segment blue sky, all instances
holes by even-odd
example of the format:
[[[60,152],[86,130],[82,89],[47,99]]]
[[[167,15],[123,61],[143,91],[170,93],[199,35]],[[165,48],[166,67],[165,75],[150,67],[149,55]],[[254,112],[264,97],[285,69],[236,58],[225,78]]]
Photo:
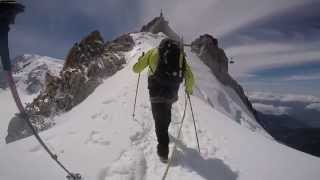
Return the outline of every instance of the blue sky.
[[[66,1],[58,0],[54,1],[48,0],[20,0],[26,7],[26,12],[17,17],[16,25],[12,26],[10,36],[11,53],[13,57],[24,53],[44,55],[63,59],[72,45],[93,30],[100,30],[106,40],[110,40],[123,33],[139,30],[141,26],[159,14],[161,7],[174,30],[189,41],[204,33],[210,33],[219,39],[228,56],[233,59],[236,63],[230,66],[230,72],[248,91],[272,91],[280,93],[290,93],[309,94],[320,96],[320,0],[204,0],[200,1],[184,0],[103,0],[70,0]]]

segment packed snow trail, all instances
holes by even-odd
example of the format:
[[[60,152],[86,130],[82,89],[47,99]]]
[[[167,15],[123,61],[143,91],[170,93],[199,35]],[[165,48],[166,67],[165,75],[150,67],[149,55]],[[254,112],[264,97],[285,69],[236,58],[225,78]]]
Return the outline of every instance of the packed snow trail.
[[[137,77],[132,71],[132,66],[143,52],[153,47],[157,46],[163,36],[146,33],[133,34],[136,45],[134,49],[126,55],[128,61],[127,65],[113,76],[107,79],[84,101],[70,111],[55,118],[57,125],[41,134],[49,146],[70,169],[71,171],[81,173],[85,179],[92,180],[120,179],[125,180],[146,180],[161,179],[165,169],[166,165],[160,162],[157,156],[156,149],[157,140],[154,130],[154,124],[150,108],[147,86],[147,72],[142,73],[137,101],[136,118],[132,121],[132,108],[134,100]],[[191,114],[189,107],[182,131],[183,135],[179,141],[175,139],[181,118],[184,104],[183,88],[180,89],[179,100],[172,108],[172,122],[169,130],[171,137],[170,152],[175,141],[178,147],[176,158],[169,172],[167,179],[172,180],[180,179],[191,180],[197,179],[242,180],[299,180],[303,179],[318,180],[320,174],[319,170],[320,162],[319,158],[294,150],[278,143],[258,131],[253,131],[249,129],[230,118],[234,115],[234,107],[247,117],[246,112],[241,110],[236,104],[230,105],[231,115],[213,108],[208,102],[196,96],[191,96],[198,127],[201,154],[198,153]],[[30,180],[41,179],[52,180],[65,179],[65,174],[54,164],[34,138],[30,137],[8,145],[0,146],[0,179],[21,180]],[[222,86],[214,84],[216,89],[225,93],[229,103],[234,103]],[[215,106],[219,106],[219,102],[212,98],[212,102]],[[198,69],[195,73],[205,74],[205,70]],[[199,85],[198,87],[210,97],[209,91],[205,92]],[[195,82],[201,82],[197,78]]]
[[[107,179],[129,179],[127,180],[136,179],[159,179],[165,171],[166,165],[160,162],[156,152],[156,148],[157,142],[154,127],[154,121],[152,116],[147,87],[147,74],[145,71],[141,76],[138,96],[137,100],[136,117],[134,120],[140,125],[141,131],[138,131],[131,139],[132,144],[112,165],[107,167],[101,176]],[[179,102],[173,105],[172,114],[172,122],[169,131],[171,139],[177,136],[177,132],[181,122],[184,108],[184,95],[182,90],[179,95]],[[192,132],[193,128],[190,123],[185,122],[185,127],[188,132]],[[141,47],[140,52],[145,52],[151,47]],[[176,166],[179,157],[178,153],[173,166]],[[189,143],[196,145],[196,142],[189,139]],[[128,58],[131,59],[136,59],[143,53],[138,53],[136,58]],[[170,154],[171,156],[173,143],[169,144],[171,150]],[[136,61],[130,62],[130,68]],[[190,118],[186,115],[186,122]],[[172,167],[173,172],[176,167]],[[181,141],[183,138],[183,134],[180,139]],[[193,140],[195,136],[191,136]]]

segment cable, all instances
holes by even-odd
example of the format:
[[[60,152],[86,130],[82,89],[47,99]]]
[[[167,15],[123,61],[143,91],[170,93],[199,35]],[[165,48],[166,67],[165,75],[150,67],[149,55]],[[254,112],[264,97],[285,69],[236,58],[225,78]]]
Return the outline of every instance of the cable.
[[[54,161],[68,174],[67,179],[70,180],[81,180],[81,175],[77,173],[78,174],[71,173],[58,159],[57,155],[52,153],[48,147],[44,142],[39,135],[37,131],[33,126],[31,122],[29,117],[25,111],[18,93],[12,76],[12,72],[10,71],[5,71],[6,73],[7,80],[12,94],[16,104],[19,110],[22,117],[26,122],[28,126],[32,131],[37,140],[42,146]]]

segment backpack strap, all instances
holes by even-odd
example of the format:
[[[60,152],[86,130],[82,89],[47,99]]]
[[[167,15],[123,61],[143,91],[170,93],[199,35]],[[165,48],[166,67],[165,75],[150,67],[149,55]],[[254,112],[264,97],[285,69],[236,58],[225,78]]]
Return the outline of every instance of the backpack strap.
[[[182,49],[179,57],[179,69],[180,69],[179,73],[179,77],[183,77],[185,73],[186,69],[186,61],[184,51],[183,53]]]
[[[148,65],[149,71],[152,73],[150,74],[154,74],[155,70],[154,71],[151,67],[150,59],[152,55],[154,52],[153,50],[152,54],[151,52],[147,58],[148,60]],[[155,51],[160,51],[157,49],[156,49]],[[157,52],[157,53],[158,53],[159,52]]]

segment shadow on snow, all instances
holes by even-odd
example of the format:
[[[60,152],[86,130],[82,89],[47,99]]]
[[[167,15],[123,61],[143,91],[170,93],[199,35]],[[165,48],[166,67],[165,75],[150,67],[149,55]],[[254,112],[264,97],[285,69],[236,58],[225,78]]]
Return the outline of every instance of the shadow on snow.
[[[173,142],[177,144],[177,148],[176,157],[174,157],[178,160],[172,162],[172,166],[177,166],[179,165],[197,173],[199,175],[205,179],[210,180],[236,180],[238,177],[238,172],[234,172],[230,167],[221,160],[220,159],[216,159],[208,158],[210,159],[205,159],[201,156],[197,150],[188,147],[180,141],[175,138],[171,136],[170,137],[170,138]]]

